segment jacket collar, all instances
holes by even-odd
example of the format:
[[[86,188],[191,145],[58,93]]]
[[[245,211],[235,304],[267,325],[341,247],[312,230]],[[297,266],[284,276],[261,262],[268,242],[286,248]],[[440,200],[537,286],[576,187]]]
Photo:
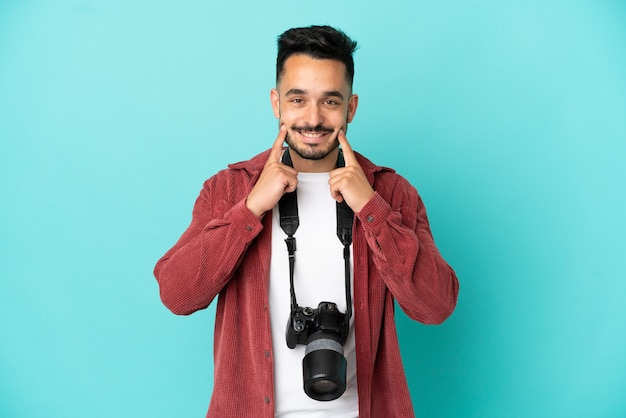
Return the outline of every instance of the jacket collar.
[[[252,180],[256,181],[256,180],[262,171],[271,151],[269,149],[245,161],[238,162],[228,165],[228,168],[235,170],[242,170],[248,173]],[[371,185],[373,186],[375,175],[380,172],[390,172],[394,174],[395,170],[382,166],[378,166],[362,155],[357,152],[355,152],[356,157]]]

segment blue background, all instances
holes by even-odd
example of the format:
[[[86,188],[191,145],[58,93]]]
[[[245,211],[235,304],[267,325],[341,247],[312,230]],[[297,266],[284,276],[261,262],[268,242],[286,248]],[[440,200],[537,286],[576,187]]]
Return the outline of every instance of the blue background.
[[[174,243],[190,221],[191,208],[203,181],[230,162],[245,159],[271,146],[277,132],[268,98],[274,83],[275,37],[289,27],[321,23],[339,26],[358,41],[355,87],[361,104],[348,135],[353,146],[379,164],[392,166],[416,186],[426,202],[436,242],[462,281],[457,310],[443,326],[431,327],[411,322],[398,310],[403,356],[416,411],[420,417],[626,417],[626,283],[623,268],[625,246],[626,68],[626,3],[617,0],[496,2],[488,1],[357,1],[277,2],[0,0],[0,417],[202,417],[211,395],[213,307],[188,317],[175,317],[161,305],[151,269],[158,258]]]

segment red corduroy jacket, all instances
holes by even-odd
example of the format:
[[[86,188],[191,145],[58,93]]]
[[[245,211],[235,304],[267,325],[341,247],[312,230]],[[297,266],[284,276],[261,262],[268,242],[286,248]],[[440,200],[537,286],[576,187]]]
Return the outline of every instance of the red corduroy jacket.
[[[206,181],[195,204],[191,224],[178,241],[157,263],[154,272],[158,282],[163,303],[175,314],[187,315],[207,307],[218,294],[214,339],[214,387],[207,415],[212,418],[249,417],[274,418],[273,361],[281,361],[273,357],[268,301],[271,237],[271,213],[258,220],[245,206],[246,197],[258,178],[269,155],[269,150],[247,161],[233,164]],[[456,304],[459,286],[454,272],[441,256],[433,241],[424,205],[415,188],[391,169],[379,167],[357,153],[357,158],[375,191],[374,196],[355,217],[353,233],[354,281],[353,295],[359,406],[359,418],[405,418],[415,416],[401,360],[394,318],[394,299],[410,318],[426,324],[442,323],[453,311]]]

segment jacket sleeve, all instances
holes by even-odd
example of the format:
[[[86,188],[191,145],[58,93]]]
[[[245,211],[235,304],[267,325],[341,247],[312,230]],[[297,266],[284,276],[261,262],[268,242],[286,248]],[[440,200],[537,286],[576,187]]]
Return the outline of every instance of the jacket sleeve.
[[[382,279],[404,312],[413,319],[426,324],[439,324],[451,315],[456,305],[459,288],[458,281],[454,271],[441,256],[434,242],[430,229],[424,205],[416,190],[402,177],[393,174],[394,182],[385,182],[386,186],[378,189],[370,201],[356,215],[365,232],[366,239],[373,256],[373,261]]]
[[[234,203],[216,197],[216,193],[224,193],[217,189],[215,177],[206,181],[194,206],[191,224],[176,243],[156,264],[154,274],[158,282],[162,303],[175,314],[186,315],[207,307],[224,286],[233,276],[250,244],[263,228],[260,220],[245,207],[245,198]]]

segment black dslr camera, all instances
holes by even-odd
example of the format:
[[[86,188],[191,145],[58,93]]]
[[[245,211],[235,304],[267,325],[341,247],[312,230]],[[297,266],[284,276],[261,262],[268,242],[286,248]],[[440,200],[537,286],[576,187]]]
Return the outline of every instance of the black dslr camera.
[[[328,401],[336,399],[342,395],[346,388],[346,378],[347,362],[343,354],[343,346],[346,342],[349,330],[349,319],[346,314],[340,312],[335,303],[329,302],[321,302],[316,309],[298,306],[291,313],[287,324],[286,337],[288,347],[292,349],[298,344],[306,346],[303,362],[304,391],[309,397],[321,401]]]

